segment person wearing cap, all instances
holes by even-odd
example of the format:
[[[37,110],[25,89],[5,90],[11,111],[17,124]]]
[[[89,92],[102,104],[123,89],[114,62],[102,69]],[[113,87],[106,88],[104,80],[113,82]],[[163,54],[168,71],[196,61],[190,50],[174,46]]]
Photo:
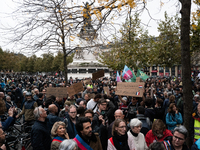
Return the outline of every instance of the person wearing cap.
[[[7,95],[11,97],[11,101],[15,102],[16,98],[15,97],[12,93],[12,90],[10,89],[7,90]]]
[[[26,121],[28,125],[32,125],[34,122],[35,118],[33,112],[36,107],[38,107],[37,102],[32,99],[32,94],[29,92],[27,92],[26,95],[26,101],[23,106],[21,113],[16,116],[16,118],[21,117],[23,114],[25,117],[25,123]]]

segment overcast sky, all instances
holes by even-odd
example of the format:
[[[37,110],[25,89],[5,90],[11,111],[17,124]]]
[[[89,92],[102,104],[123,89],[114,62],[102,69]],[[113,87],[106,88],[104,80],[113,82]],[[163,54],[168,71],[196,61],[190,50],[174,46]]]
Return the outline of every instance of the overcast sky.
[[[180,6],[178,6],[178,0],[163,0],[161,1],[165,3],[164,4],[161,8],[160,5],[160,1],[162,0],[148,0],[147,7],[152,17],[158,21],[160,18],[160,20],[164,20],[164,12],[167,11],[167,12],[170,17],[175,15],[176,13],[180,11]],[[4,26],[13,25],[15,24],[15,20],[14,22],[15,17],[14,16],[12,21],[12,19],[7,17],[7,14],[12,12],[16,6],[15,3],[12,2],[12,0],[1,0],[0,9],[0,29],[4,24]],[[147,12],[148,11],[144,11],[140,19],[143,21],[141,22],[145,24],[149,23],[149,27],[145,28],[148,29],[150,35],[158,36],[159,33],[158,33],[157,29],[158,25],[156,21],[154,20],[150,20],[150,18]],[[6,43],[5,38],[0,35],[0,45],[4,51],[5,50],[8,49],[15,52],[16,51],[12,49],[10,45],[4,44]],[[36,55],[39,56],[40,54],[40,53]],[[1,28],[0,31],[1,33]]]

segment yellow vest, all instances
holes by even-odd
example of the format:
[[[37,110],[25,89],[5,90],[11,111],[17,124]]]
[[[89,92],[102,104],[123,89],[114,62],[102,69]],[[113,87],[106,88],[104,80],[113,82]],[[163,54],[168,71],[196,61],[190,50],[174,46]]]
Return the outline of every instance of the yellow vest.
[[[200,137],[200,122],[198,120],[194,119],[194,139],[199,139]]]

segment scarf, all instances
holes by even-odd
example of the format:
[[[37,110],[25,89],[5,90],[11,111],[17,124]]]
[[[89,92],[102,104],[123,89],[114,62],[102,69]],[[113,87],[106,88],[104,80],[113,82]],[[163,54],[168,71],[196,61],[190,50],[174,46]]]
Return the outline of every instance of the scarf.
[[[113,140],[114,145],[117,150],[130,150],[129,146],[128,145],[128,136],[126,132],[125,135],[121,135],[120,137],[117,133],[114,133]]]
[[[135,137],[139,136],[137,135],[139,134],[135,133],[131,130],[130,129],[131,134]]]
[[[76,142],[78,146],[81,150],[93,150],[81,137],[77,134],[75,138],[72,140],[76,141]]]
[[[52,141],[53,143],[53,141],[57,141],[61,143],[64,139],[64,138],[57,136],[58,137],[54,137]]]

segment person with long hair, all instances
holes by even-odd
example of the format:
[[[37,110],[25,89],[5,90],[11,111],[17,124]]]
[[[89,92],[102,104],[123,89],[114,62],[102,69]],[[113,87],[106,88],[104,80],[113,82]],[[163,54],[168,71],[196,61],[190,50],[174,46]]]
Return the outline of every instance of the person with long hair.
[[[173,136],[170,130],[166,129],[166,126],[162,120],[158,119],[154,121],[152,126],[152,130],[149,130],[146,135],[145,138],[147,146],[149,147],[150,144],[157,141],[162,142],[165,138],[169,136]]]
[[[168,112],[166,116],[166,124],[168,129],[172,131],[173,131],[175,127],[180,125],[183,121],[181,113],[179,112],[178,111],[175,103],[171,103],[168,109]]]
[[[112,136],[108,141],[108,145],[107,150],[135,150],[135,146],[134,144],[130,145],[128,145],[128,140],[127,129],[126,122],[124,120],[120,119],[116,119],[113,124],[112,131]]]

